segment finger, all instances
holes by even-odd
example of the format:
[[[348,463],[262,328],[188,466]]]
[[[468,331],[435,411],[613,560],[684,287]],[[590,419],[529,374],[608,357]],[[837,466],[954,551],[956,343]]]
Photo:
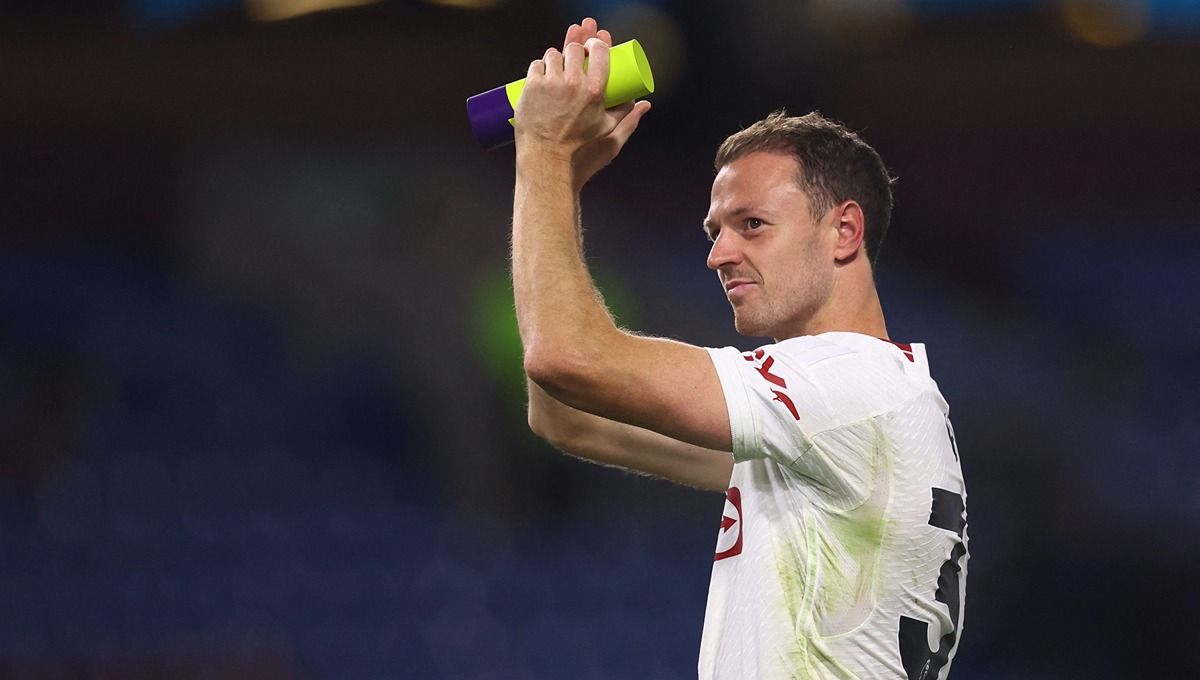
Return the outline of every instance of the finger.
[[[597,35],[598,25],[595,19],[587,16],[581,23],[581,26],[583,34],[581,43],[586,43],[587,40]]]
[[[554,48],[548,49],[543,58],[545,65],[546,75],[552,75],[562,73],[563,69],[563,54]]]
[[[595,30],[589,30],[589,19],[585,19],[580,24],[574,25],[578,26],[578,30],[570,34],[571,42],[577,42],[583,45],[590,38],[595,36]]]
[[[617,125],[609,136],[617,143],[618,149],[622,148],[637,128],[641,120],[651,108],[650,102],[645,100],[641,100],[634,103],[632,110],[619,121]]]
[[[564,50],[564,72],[569,74],[574,73],[582,73],[584,69],[585,50],[582,44],[576,42],[568,45]]]
[[[587,75],[590,80],[598,81],[601,92],[608,79],[610,66],[609,46],[598,38],[593,37],[586,42],[585,47],[589,61]]]
[[[563,50],[565,53],[567,45],[568,45],[574,42],[581,44],[586,41],[587,37],[582,35],[582,27],[578,24],[572,24],[567,30],[564,41]]]
[[[533,78],[545,75],[545,65],[544,61],[539,59],[531,62],[527,72],[527,78]]]
[[[613,42],[612,36],[608,30],[602,29],[597,32],[596,37],[600,39],[610,46],[612,46]]]

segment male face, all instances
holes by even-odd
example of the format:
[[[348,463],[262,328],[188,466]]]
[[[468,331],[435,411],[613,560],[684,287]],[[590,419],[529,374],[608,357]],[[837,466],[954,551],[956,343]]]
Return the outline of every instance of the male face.
[[[779,340],[804,334],[807,322],[823,307],[833,288],[835,229],[828,213],[820,220],[812,219],[808,195],[798,186],[799,166],[794,157],[778,152],[753,152],[722,167],[714,180],[705,228],[713,244],[706,264],[718,274],[734,312],[736,330],[743,335],[772,337]]]

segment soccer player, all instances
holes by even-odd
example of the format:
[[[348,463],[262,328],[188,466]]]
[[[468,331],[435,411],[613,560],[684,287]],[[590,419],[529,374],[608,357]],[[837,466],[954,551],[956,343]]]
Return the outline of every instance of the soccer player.
[[[872,268],[890,219],[892,181],[877,153],[853,132],[815,113],[796,118],[777,113],[733,135],[720,146],[704,230],[713,244],[706,264],[716,272],[732,308],[738,333],[773,337],[776,342],[745,353],[629,334],[615,327],[585,265],[579,216],[579,189],[620,151],[651,106],[641,101],[606,112],[602,99],[612,37],[590,18],[568,30],[563,50],[551,49],[531,64],[516,114],[516,173],[512,249],[515,300],[530,391],[529,421],[535,432],[566,452],[725,494],[698,664],[700,678],[945,678],[961,635],[967,564],[965,489],[946,403],[931,377],[924,346],[889,341]]]

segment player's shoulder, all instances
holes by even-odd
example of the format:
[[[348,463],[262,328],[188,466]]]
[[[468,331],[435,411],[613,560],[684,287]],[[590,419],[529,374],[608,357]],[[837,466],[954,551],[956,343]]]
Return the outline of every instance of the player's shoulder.
[[[832,412],[839,415],[834,420],[842,422],[855,420],[894,409],[923,393],[930,391],[932,383],[924,364],[924,346],[894,342],[856,333],[833,332],[795,338],[776,343],[774,351],[781,362],[804,374],[809,382],[819,389]]]
[[[928,388],[931,383],[923,345],[898,343],[854,332],[828,332],[820,334],[794,337],[741,352],[731,347],[709,350],[719,369],[755,371],[768,380],[776,376],[775,386],[792,381],[806,384],[829,397],[849,394],[856,400],[868,392],[892,401]]]
[[[835,364],[847,366],[879,364],[903,370],[905,361],[911,362],[915,360],[913,345],[895,342],[853,332],[828,332],[820,334],[795,337],[766,346],[764,350],[776,353],[793,365],[812,368],[825,364]]]

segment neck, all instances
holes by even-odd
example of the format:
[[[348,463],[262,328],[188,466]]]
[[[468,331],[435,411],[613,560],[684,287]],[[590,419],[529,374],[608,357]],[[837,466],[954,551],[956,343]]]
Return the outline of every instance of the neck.
[[[792,337],[836,331],[857,333],[885,339],[889,339],[881,304],[869,266],[865,271],[840,272],[843,276],[835,277],[833,288],[822,307],[801,325],[798,332],[789,333],[782,337],[775,337],[776,341]]]

